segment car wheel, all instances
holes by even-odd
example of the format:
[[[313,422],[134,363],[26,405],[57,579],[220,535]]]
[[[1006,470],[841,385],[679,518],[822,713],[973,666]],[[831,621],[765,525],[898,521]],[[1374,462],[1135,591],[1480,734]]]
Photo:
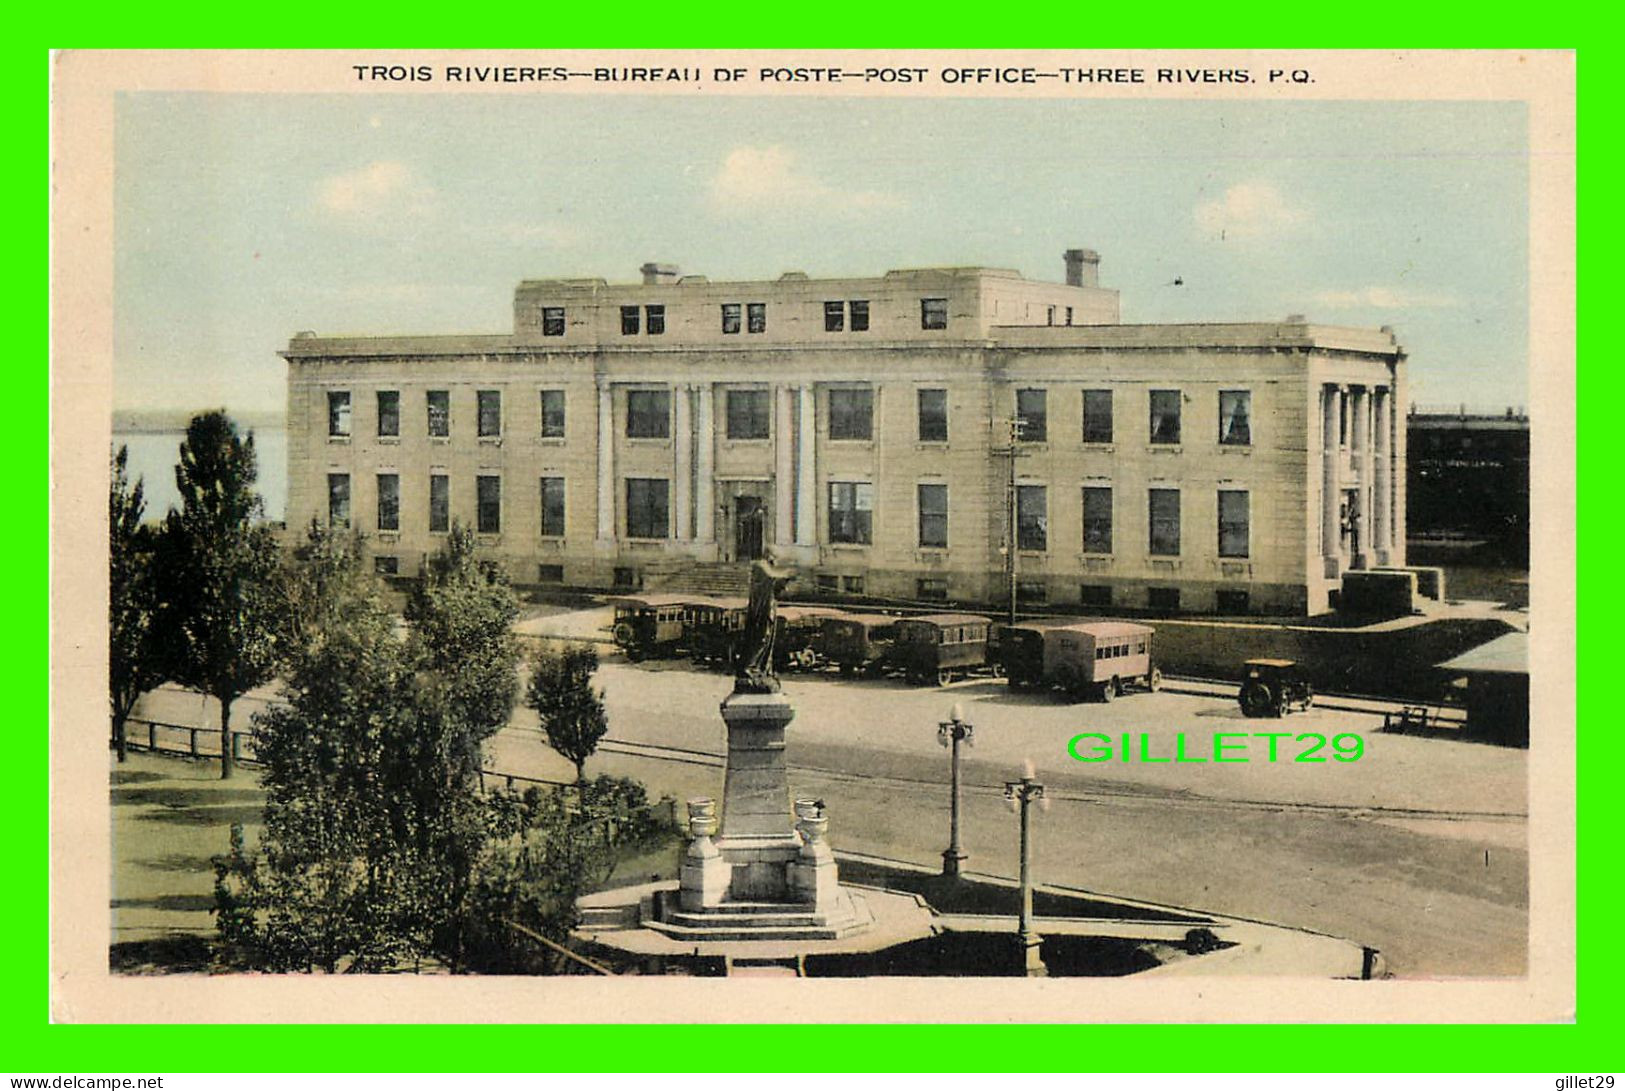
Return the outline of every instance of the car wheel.
[[[1242,685],[1237,700],[1244,715],[1250,718],[1257,718],[1270,715],[1273,702],[1268,687],[1255,680],[1250,680]]]

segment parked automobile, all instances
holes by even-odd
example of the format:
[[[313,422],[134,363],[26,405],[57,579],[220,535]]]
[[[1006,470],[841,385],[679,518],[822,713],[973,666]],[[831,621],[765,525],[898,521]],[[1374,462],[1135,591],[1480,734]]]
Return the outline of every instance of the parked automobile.
[[[1291,660],[1259,658],[1245,661],[1242,680],[1238,695],[1238,702],[1245,716],[1251,718],[1280,717],[1288,712],[1307,710],[1314,702],[1311,684],[1300,676],[1296,662]]]
[[[1073,623],[1048,629],[1043,632],[1044,681],[1057,686],[1077,700],[1091,695],[1102,701],[1110,701],[1136,684],[1153,691],[1160,687],[1161,675],[1153,661],[1152,650],[1153,628],[1142,624],[1115,621]]]
[[[1012,689],[1036,688],[1044,685],[1044,635],[1047,631],[1069,623],[1061,620],[1029,620],[1015,623],[1002,623],[993,625],[989,632],[988,659],[996,668],[996,672],[1006,676]]]
[[[948,685],[953,678],[988,666],[988,637],[991,620],[984,616],[955,613],[941,613],[897,619],[894,628],[895,638],[887,657],[888,664],[916,684]]]
[[[774,647],[774,667],[775,671],[814,670],[823,664],[819,648],[820,636],[824,620],[831,617],[845,616],[845,612],[835,607],[784,605],[777,608],[777,623]]]
[[[744,628],[748,600],[740,597],[720,597],[690,596],[686,602],[685,617],[688,633],[688,645],[693,663],[720,669],[732,669],[738,650],[738,640]]]
[[[613,639],[633,662],[647,658],[681,655],[686,643],[687,630],[686,611],[689,597],[673,594],[650,594],[638,596],[622,596],[613,600],[614,608]]]
[[[876,614],[843,614],[823,619],[817,650],[823,660],[837,665],[842,675],[850,677],[861,672],[873,675],[883,672],[886,653],[894,640],[898,617]]]

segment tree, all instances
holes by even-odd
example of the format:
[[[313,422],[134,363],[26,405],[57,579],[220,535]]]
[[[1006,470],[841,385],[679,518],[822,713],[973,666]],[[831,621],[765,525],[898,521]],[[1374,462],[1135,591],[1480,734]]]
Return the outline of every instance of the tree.
[[[478,560],[473,532],[466,526],[454,522],[443,549],[430,558],[427,571],[408,603],[405,617],[412,627],[414,655],[420,667],[441,677],[448,698],[460,706],[475,734],[470,741],[476,744],[508,723],[517,696],[520,650],[511,628],[519,613],[518,601],[501,570]]]
[[[138,478],[132,487],[127,475],[128,447],[121,446],[112,459],[109,498],[109,669],[112,736],[120,763],[126,760],[126,723],[138,699],[166,679],[154,622],[157,598],[154,562],[154,534],[142,523],[145,507],[143,481]]]
[[[272,679],[277,663],[283,602],[279,589],[279,555],[269,527],[256,523],[264,505],[252,486],[258,478],[253,436],[239,437],[235,424],[220,410],[192,418],[182,443],[175,475],[183,506],[167,515],[160,545],[161,600],[158,618],[173,678],[218,699],[221,707],[222,778],[230,778],[234,765],[229,726],[231,707],[238,696]]]
[[[526,704],[537,712],[541,729],[553,749],[575,765],[577,786],[586,785],[584,766],[608,728],[602,690],[593,689],[592,678],[598,666],[597,653],[589,644],[572,644],[557,652],[542,650],[535,655]]]
[[[404,640],[382,602],[378,580],[365,568],[359,540],[312,525],[287,582],[288,642],[283,704],[255,716],[267,803],[261,853],[251,854],[239,847],[216,865],[220,931],[252,965],[281,970],[376,971],[434,956],[454,970],[463,969],[476,890],[485,905],[495,896],[480,878],[482,867],[520,878],[561,865],[558,852],[523,857],[524,868],[491,848],[495,840],[521,840],[523,831],[480,793],[481,742],[509,719],[516,690],[517,646],[508,628],[518,609],[510,588],[477,565],[471,534],[458,530],[408,608],[414,631]]]

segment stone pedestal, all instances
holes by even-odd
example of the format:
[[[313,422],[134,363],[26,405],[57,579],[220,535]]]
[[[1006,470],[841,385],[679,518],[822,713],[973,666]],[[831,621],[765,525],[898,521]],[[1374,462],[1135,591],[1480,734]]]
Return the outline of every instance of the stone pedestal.
[[[717,831],[716,805],[714,800],[706,798],[688,801],[691,840],[682,860],[679,871],[679,903],[684,910],[693,911],[719,906],[728,895],[732,869],[711,837]]]
[[[689,800],[691,840],[682,857],[676,904],[656,905],[645,924],[668,935],[693,940],[804,940],[837,938],[863,931],[872,921],[850,894],[839,887],[836,860],[825,838],[828,820],[818,800],[798,800],[792,815],[785,758],[785,732],[795,712],[783,694],[735,693],[722,702],[721,712],[728,729],[728,749],[720,818],[714,799]]]
[[[839,891],[837,867],[833,852],[826,839],[828,822],[819,803],[811,800],[796,800],[797,828],[803,842],[796,857],[788,866],[787,875],[790,894],[795,901],[824,912],[834,910]]]
[[[799,846],[790,818],[790,805],[785,757],[785,732],[796,712],[782,693],[762,694],[733,693],[720,705],[728,733],[722,816],[722,838],[727,843],[759,839]]]

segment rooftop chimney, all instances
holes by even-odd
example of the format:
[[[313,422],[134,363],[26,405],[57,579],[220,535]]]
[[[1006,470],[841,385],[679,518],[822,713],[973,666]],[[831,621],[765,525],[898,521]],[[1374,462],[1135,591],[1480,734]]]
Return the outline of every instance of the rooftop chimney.
[[[642,281],[643,285],[654,285],[675,283],[678,279],[680,270],[676,264],[649,262],[641,266]]]
[[[1084,287],[1098,287],[1098,267],[1100,259],[1098,252],[1087,249],[1068,249],[1063,255],[1066,268],[1066,282],[1069,286]]]

